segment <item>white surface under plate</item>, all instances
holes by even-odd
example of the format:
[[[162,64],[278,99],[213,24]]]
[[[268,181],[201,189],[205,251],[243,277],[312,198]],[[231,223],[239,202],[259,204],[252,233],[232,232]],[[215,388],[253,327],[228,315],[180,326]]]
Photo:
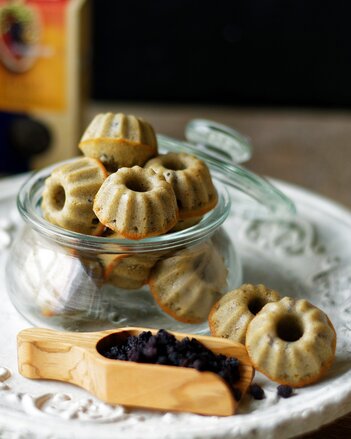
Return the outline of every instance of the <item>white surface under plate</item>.
[[[275,183],[297,203],[299,215],[292,219],[256,219],[251,208],[233,192],[233,213],[225,225],[242,256],[245,282],[264,283],[286,295],[306,298],[326,311],[335,325],[338,337],[336,361],[325,379],[314,386],[296,390],[295,395],[289,399],[277,398],[276,385],[257,373],[254,381],[263,385],[266,395],[264,401],[255,401],[248,397],[243,400],[238,414],[231,417],[208,417],[186,414],[152,412],[128,409],[106,405],[93,398],[86,392],[71,385],[57,382],[26,380],[18,374],[16,359],[16,333],[29,325],[13,308],[5,290],[4,267],[7,254],[8,234],[14,234],[20,222],[16,213],[14,197],[22,178],[17,178],[12,181],[0,181],[0,326],[0,437],[5,438],[67,438],[71,439],[148,438],[275,438],[284,439],[315,429],[351,411],[351,213],[327,200],[286,183]]]

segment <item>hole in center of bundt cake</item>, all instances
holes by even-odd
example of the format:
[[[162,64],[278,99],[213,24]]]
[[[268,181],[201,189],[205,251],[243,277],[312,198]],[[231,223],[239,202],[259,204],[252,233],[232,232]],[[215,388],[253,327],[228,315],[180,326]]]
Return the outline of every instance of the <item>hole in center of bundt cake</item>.
[[[56,208],[58,210],[62,210],[65,204],[66,198],[65,190],[63,186],[57,185],[59,186],[56,186],[53,192],[53,202],[54,208]]]
[[[277,333],[278,337],[282,339],[283,341],[292,342],[299,340],[303,334],[303,328],[302,323],[298,317],[293,315],[286,315],[280,319],[277,324]]]
[[[126,181],[125,185],[128,189],[133,191],[136,192],[146,192],[150,190],[150,186],[149,182],[145,179],[139,178],[134,177]]]
[[[186,165],[178,158],[168,158],[163,162],[163,166],[168,169],[171,170],[177,171],[186,169]]]
[[[249,301],[248,306],[249,311],[254,315],[256,315],[263,307],[266,303],[261,298],[255,297]]]

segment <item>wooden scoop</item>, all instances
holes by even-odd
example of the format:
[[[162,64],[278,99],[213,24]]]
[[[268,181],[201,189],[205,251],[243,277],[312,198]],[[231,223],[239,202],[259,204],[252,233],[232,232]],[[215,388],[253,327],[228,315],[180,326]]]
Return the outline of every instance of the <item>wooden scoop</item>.
[[[53,379],[71,383],[82,387],[107,403],[164,410],[193,412],[200,414],[225,416],[234,414],[238,404],[226,382],[217,374],[210,372],[200,372],[191,368],[140,363],[109,359],[101,355],[98,351],[105,346],[122,343],[129,335],[137,335],[150,329],[140,328],[122,328],[115,330],[87,333],[63,332],[37,328],[32,328],[21,331],[17,336],[19,372],[25,377],[33,379]],[[215,353],[237,358],[240,362],[240,380],[236,386],[244,394],[253,379],[254,371],[244,345],[219,338],[172,332],[178,340],[188,337],[195,338]],[[151,330],[156,335],[157,330]]]

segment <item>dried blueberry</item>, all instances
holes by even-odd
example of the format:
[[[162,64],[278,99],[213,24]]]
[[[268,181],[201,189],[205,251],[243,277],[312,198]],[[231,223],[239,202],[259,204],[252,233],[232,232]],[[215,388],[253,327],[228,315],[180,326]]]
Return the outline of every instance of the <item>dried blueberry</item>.
[[[176,339],[173,334],[171,334],[166,331],[162,329],[160,329],[157,334],[160,344],[166,344],[164,345],[173,344],[176,342]]]
[[[152,346],[145,346],[142,350],[142,354],[146,361],[147,360],[148,362],[152,362],[157,359],[157,351],[156,347]]]
[[[199,371],[202,371],[206,369],[206,366],[204,362],[201,359],[197,359],[193,362],[192,367]]]
[[[190,363],[188,359],[186,358],[182,358],[179,362],[179,366],[182,367],[189,367]]]
[[[156,364],[166,365],[170,364],[169,363],[167,356],[159,356],[156,362]]]
[[[141,356],[139,351],[137,350],[132,350],[128,352],[127,356],[129,361],[139,362]]]
[[[277,388],[277,392],[280,397],[287,398],[291,397],[293,394],[293,389],[291,386],[285,385],[279,385]]]
[[[179,366],[179,358],[180,358],[177,352],[173,352],[169,354],[168,357],[169,360],[172,365]]]
[[[151,331],[145,331],[140,334],[139,333],[138,339],[142,342],[147,342],[152,335]]]
[[[235,358],[227,357],[225,357],[225,364],[227,364],[231,367],[233,368],[237,368],[239,365],[239,360]],[[222,361],[224,360],[222,359],[221,359]]]
[[[264,389],[263,391],[262,387],[257,384],[252,384],[250,387],[249,391],[252,397],[257,400],[261,400],[265,398]]]

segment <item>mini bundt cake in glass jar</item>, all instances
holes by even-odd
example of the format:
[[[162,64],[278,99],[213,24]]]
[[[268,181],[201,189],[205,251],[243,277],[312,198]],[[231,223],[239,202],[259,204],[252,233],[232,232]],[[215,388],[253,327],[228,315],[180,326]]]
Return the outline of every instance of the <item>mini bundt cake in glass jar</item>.
[[[147,122],[141,118],[131,115],[107,113],[105,114],[98,114],[92,121],[85,131],[79,144],[79,147],[85,156],[99,159],[104,165],[109,172],[113,172],[122,167],[143,166],[148,159],[156,156],[158,149],[156,136],[152,126]]]
[[[103,115],[92,124],[80,145],[86,157],[73,159],[44,169],[30,176],[19,192],[18,207],[25,223],[11,249],[6,269],[6,278],[11,300],[22,315],[35,325],[70,330],[96,330],[125,326],[156,327],[191,333],[208,332],[208,313],[223,294],[238,287],[242,282],[241,264],[233,243],[235,239],[231,230],[226,230],[225,221],[230,213],[231,203],[228,186],[242,191],[265,205],[270,211],[279,210],[289,213],[293,208],[291,202],[267,181],[232,163],[222,161],[196,146],[159,135],[153,140],[152,133],[144,121],[128,120],[121,116]],[[144,155],[140,163],[119,161],[127,151],[126,143],[130,142],[133,155],[141,147]],[[141,134],[137,140],[131,138],[132,127]],[[211,123],[206,132],[211,146]],[[118,122],[120,126],[113,131],[110,125]],[[222,133],[221,142],[226,134],[231,141],[230,133]]]
[[[178,204],[180,219],[196,218],[211,210],[217,204],[217,193],[212,181],[209,169],[203,161],[190,154],[184,153],[169,153],[159,156],[147,162],[145,167],[152,169],[160,175],[162,175],[173,188]]]

